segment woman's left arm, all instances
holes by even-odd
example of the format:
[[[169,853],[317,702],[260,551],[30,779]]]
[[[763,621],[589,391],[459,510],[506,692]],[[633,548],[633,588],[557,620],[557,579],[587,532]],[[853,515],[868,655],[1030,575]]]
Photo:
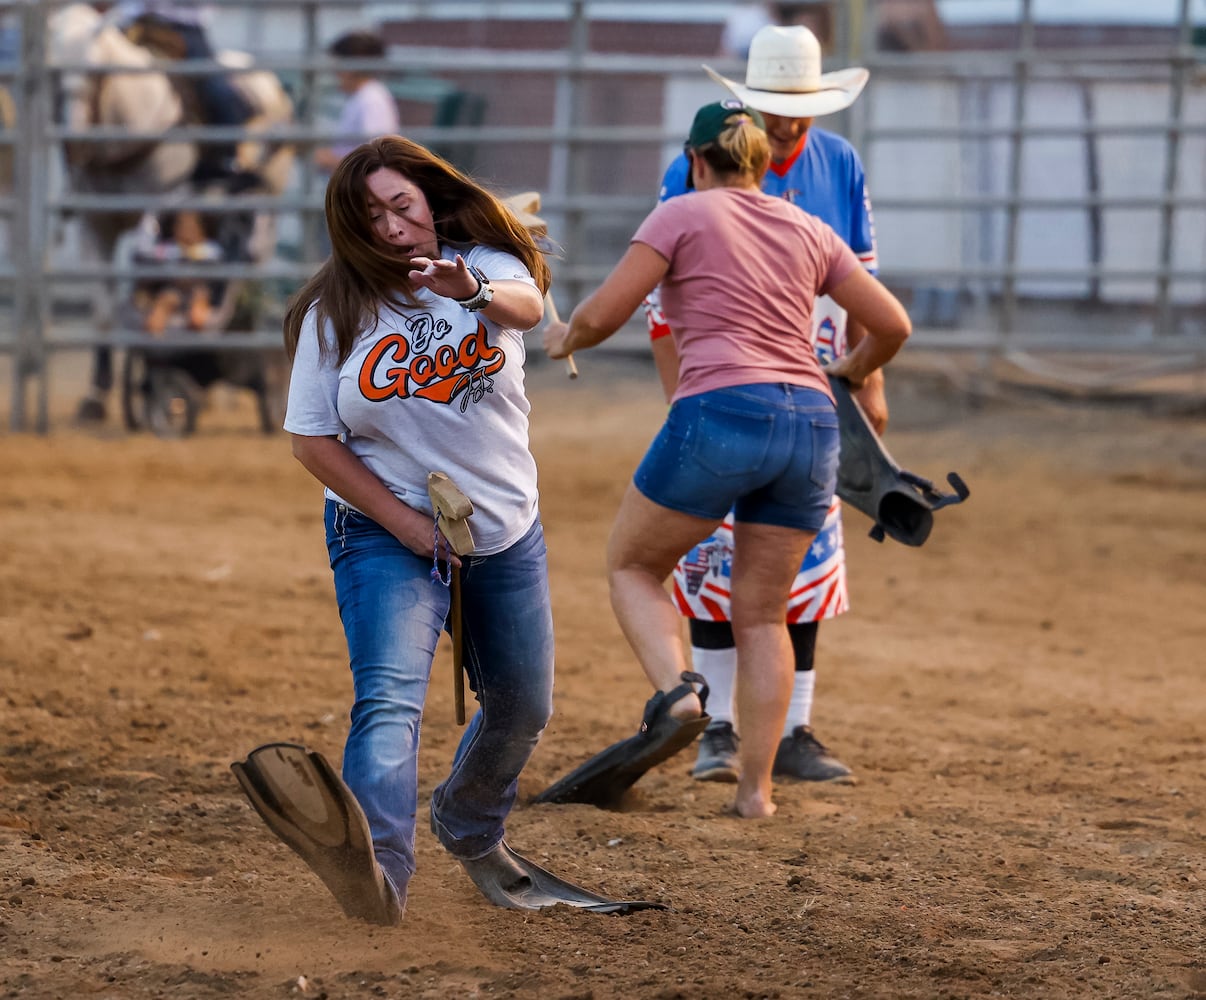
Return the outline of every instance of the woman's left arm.
[[[491,280],[487,273],[492,299],[477,311],[499,327],[525,331],[532,329],[541,321],[544,313],[544,299],[538,288],[524,281],[511,279]],[[482,283],[459,254],[454,261],[428,258],[412,258],[409,278],[415,286],[427,288],[438,295],[458,301],[472,300],[482,289]]]
[[[551,323],[544,329],[543,342],[549,357],[555,359],[564,358],[575,351],[597,345],[617,331],[636,311],[645,297],[659,284],[669,267],[669,262],[647,244],[634,241],[600,287],[575,308],[568,322]]]
[[[522,331],[531,330],[539,324],[544,314],[544,299],[538,288],[523,281],[508,279],[490,282],[495,295],[489,304],[480,311],[497,326]]]

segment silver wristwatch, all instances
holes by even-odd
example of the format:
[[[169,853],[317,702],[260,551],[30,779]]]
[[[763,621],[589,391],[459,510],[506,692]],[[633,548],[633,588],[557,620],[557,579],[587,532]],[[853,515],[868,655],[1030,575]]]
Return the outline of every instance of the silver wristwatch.
[[[492,300],[494,292],[489,279],[479,268],[469,264],[468,271],[479,283],[476,292],[467,299],[453,299],[466,310],[471,312],[483,310]]]

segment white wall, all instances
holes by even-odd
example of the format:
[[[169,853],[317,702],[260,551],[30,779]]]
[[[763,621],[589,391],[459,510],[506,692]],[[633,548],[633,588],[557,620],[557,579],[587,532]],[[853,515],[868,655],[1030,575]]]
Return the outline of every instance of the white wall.
[[[913,211],[883,207],[887,198],[958,198],[1009,193],[1009,142],[1005,137],[988,140],[872,140],[863,153],[876,210],[881,266],[887,274],[895,267],[953,267],[961,263],[1001,264],[1005,253],[1004,211]],[[1024,196],[1075,200],[1091,194],[1086,139],[1072,130],[1092,118],[1098,125],[1155,124],[1168,120],[1169,92],[1166,85],[1134,82],[1096,82],[1090,87],[1091,106],[1086,108],[1081,90],[1070,82],[1040,82],[1028,88],[1026,123],[1068,127],[1068,134],[1027,138],[1023,148],[1021,189]],[[1007,83],[962,84],[895,80],[868,87],[867,113],[872,127],[930,124],[1008,126],[1012,113],[1012,87]],[[1024,209],[1018,230],[1018,261],[1021,268],[1061,270],[1089,266],[1091,253],[1089,209],[1071,204],[1067,209]],[[1163,193],[1166,156],[1164,136],[1104,135],[1096,139],[1100,194],[1107,198],[1156,197]],[[1102,266],[1111,269],[1150,270],[1159,264],[1160,208],[1105,208],[1101,214]],[[1174,299],[1183,303],[1206,300],[1206,210],[1181,210],[1174,232],[1174,268],[1202,272],[1204,278],[1173,283]],[[1180,151],[1177,196],[1196,199],[1206,195],[1206,137],[1185,137]],[[1155,293],[1155,279],[1119,279],[1105,281],[1100,292],[1108,302],[1150,301]],[[1079,297],[1088,290],[1087,280],[1028,280],[1019,283],[1019,291],[1034,296]],[[1199,85],[1187,93],[1185,121],[1206,121],[1206,86]]]

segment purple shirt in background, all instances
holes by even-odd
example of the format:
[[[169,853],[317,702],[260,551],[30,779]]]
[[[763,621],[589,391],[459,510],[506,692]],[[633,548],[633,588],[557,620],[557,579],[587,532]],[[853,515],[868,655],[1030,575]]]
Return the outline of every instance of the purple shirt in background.
[[[388,88],[379,80],[371,79],[366,81],[352,94],[348,96],[342,108],[337,128],[340,135],[357,135],[361,137],[358,141],[338,141],[332,147],[339,156],[345,156],[361,142],[400,132],[400,126],[397,103]]]

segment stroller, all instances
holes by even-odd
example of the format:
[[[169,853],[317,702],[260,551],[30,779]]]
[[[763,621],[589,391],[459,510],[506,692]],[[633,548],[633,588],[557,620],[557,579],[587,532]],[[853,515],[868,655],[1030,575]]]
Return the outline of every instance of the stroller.
[[[222,348],[220,341],[224,333],[254,329],[262,311],[262,291],[256,281],[240,278],[155,278],[136,280],[119,314],[123,327],[145,331],[148,346],[126,349],[119,386],[124,424],[131,431],[148,430],[160,437],[185,437],[194,432],[212,386],[220,383],[254,392],[260,429],[270,434],[281,426],[287,394],[287,360],[283,349]],[[228,199],[232,211],[219,213],[169,212],[160,217],[146,215],[132,239],[131,263],[160,267],[174,263],[200,269],[206,264],[257,264],[274,250],[273,218],[237,209],[237,199]],[[196,347],[155,347],[154,340],[167,335],[178,341],[182,335],[197,338]]]

